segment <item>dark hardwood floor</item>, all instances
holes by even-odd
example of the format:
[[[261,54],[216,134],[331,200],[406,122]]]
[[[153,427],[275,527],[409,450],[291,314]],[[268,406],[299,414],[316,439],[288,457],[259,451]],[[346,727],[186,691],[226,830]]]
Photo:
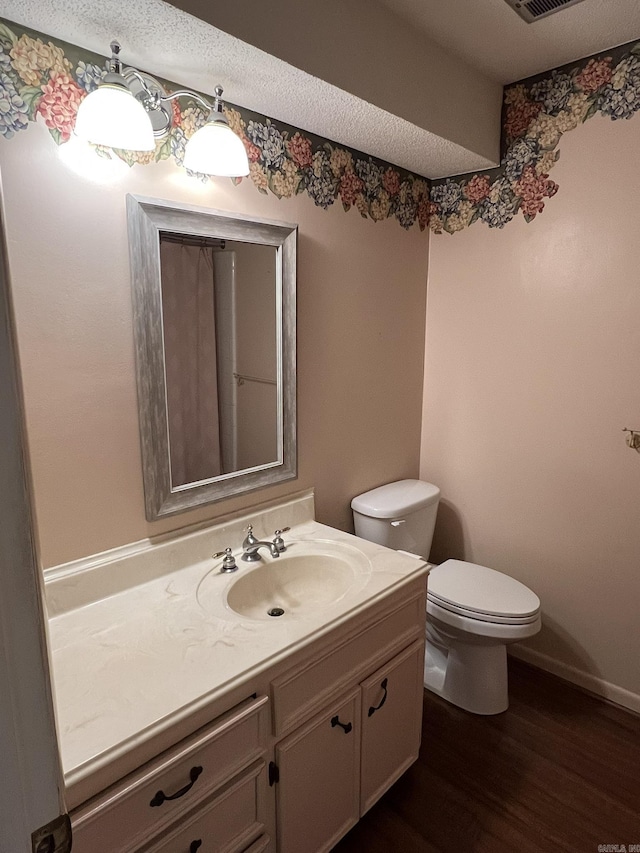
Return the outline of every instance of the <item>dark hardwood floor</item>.
[[[457,709],[425,690],[421,758],[334,849],[334,853],[515,853],[584,853],[597,853],[599,845],[636,845],[640,851],[640,717],[597,699],[552,676],[517,661],[510,660],[510,709],[502,715],[482,718]]]

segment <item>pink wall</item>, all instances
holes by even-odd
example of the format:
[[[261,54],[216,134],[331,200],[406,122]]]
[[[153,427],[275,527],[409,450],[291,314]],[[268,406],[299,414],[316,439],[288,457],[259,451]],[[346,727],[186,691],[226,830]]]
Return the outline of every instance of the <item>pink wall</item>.
[[[638,650],[640,583],[640,456],[625,446],[623,427],[640,428],[640,193],[640,119],[614,122],[597,116],[561,139],[562,157],[551,175],[561,189],[530,225],[519,217],[499,231],[478,223],[455,235],[432,236],[429,272],[421,476],[441,486],[442,498],[432,558],[460,557],[503,570],[532,587],[542,599],[544,630],[522,654],[562,675],[640,709],[640,656]]]
[[[40,121],[9,141],[0,140],[0,155],[12,289],[14,295],[41,558],[44,566],[54,565],[314,486],[318,520],[343,528],[351,527],[350,497],[386,480],[417,475],[419,459],[428,233],[402,229],[395,220],[365,221],[355,209],[345,214],[339,201],[325,212],[303,195],[285,200],[260,194],[248,180],[237,187],[223,178],[204,186],[168,161],[129,169],[123,162],[108,163],[88,150],[86,158],[70,144],[57,147]],[[298,286],[298,480],[154,523],[145,521],[139,446],[125,199],[127,192],[299,223]]]

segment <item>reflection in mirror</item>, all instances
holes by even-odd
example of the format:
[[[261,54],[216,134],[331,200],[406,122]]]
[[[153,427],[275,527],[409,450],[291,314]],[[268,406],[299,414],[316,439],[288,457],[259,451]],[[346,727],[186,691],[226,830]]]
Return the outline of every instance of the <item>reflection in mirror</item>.
[[[146,511],[149,520],[296,477],[295,378],[295,277],[296,227],[235,215],[128,196],[128,207],[140,424]]]
[[[276,250],[271,246],[161,232],[160,241],[163,322],[171,475],[172,487],[278,462],[281,455],[277,417],[278,393],[276,271]]]

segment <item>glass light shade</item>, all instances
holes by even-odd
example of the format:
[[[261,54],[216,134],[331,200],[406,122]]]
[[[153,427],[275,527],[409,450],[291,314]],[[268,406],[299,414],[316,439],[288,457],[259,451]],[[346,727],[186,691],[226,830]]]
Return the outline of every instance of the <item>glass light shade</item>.
[[[75,134],[81,138],[93,143],[110,147],[138,151],[150,151],[155,149],[155,141],[150,118],[142,105],[133,95],[126,86],[109,83],[104,83],[84,98],[78,109],[75,126]]]
[[[210,121],[195,132],[188,142],[185,150],[184,167],[189,170],[198,173],[217,176],[234,177],[248,176],[249,172],[249,164],[247,155],[244,145],[241,140],[224,121]]]

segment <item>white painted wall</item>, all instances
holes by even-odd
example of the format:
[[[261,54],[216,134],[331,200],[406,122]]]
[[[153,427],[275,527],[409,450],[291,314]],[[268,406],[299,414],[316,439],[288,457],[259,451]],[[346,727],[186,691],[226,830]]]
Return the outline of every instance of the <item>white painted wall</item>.
[[[314,486],[319,520],[347,529],[351,526],[350,498],[388,479],[415,475],[418,470],[428,235],[415,227],[406,232],[394,220],[364,220],[355,208],[346,214],[339,203],[324,211],[303,194],[286,200],[261,194],[249,180],[236,187],[228,178],[202,184],[169,161],[131,168],[68,145],[57,147],[40,121],[10,140],[0,140],[0,165],[5,182],[9,250],[42,561],[46,567],[221,515],[263,501]],[[298,480],[155,522],[145,521],[140,455],[125,198],[129,192],[299,224],[298,267]]]
[[[526,646],[530,658],[564,676],[640,710],[640,656],[638,652],[640,576],[640,455],[625,445],[623,427],[640,427],[640,288],[637,275],[640,264],[638,175],[640,171],[640,116],[624,122],[596,116],[561,139],[562,155],[552,174],[560,189],[530,225],[521,216],[498,231],[478,223],[455,235],[433,236],[430,249],[421,475],[443,489],[433,553],[434,560],[457,557],[492,566],[528,584],[542,600],[544,629]]]

